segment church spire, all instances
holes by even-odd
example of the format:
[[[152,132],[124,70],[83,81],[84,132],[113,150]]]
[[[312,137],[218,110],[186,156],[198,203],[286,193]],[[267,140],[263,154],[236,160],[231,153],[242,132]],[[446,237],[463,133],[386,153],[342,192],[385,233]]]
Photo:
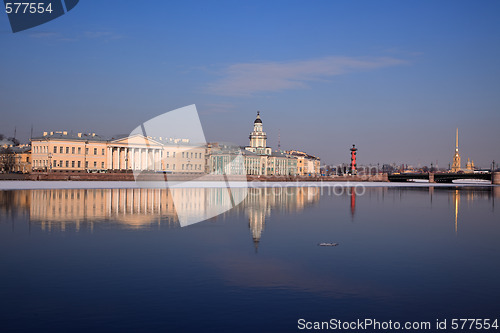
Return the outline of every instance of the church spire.
[[[459,172],[461,169],[461,160],[459,152],[458,143],[458,127],[456,130],[456,146],[455,153],[453,159],[452,167],[451,168],[451,172]]]

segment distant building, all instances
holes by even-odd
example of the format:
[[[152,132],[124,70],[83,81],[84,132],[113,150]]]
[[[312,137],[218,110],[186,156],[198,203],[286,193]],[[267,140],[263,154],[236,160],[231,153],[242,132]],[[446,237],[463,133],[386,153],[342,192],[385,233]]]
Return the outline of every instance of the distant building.
[[[456,144],[455,153],[453,158],[453,162],[450,171],[454,173],[461,172],[469,173],[475,171],[475,167],[474,162],[473,160],[472,163],[468,157],[467,162],[465,169],[461,169],[461,158],[459,153],[458,138],[458,129],[457,127],[456,134]]]
[[[296,158],[297,160],[297,175],[306,176],[314,176],[320,174],[320,158],[306,153],[301,151],[295,150],[288,150],[290,151],[285,151],[285,153]]]
[[[466,168],[467,172],[474,172],[475,170],[475,168],[474,161],[470,161],[469,157],[466,165]]]
[[[457,172],[461,170],[461,158],[459,153],[458,142],[458,129],[457,127],[456,134],[456,146],[455,153],[453,159],[452,167],[451,168],[451,172]]]
[[[263,130],[263,124],[260,116],[260,112],[258,112],[254,123],[254,127],[249,137],[250,145],[245,147],[244,158],[246,171],[248,175],[262,175],[285,176],[297,175],[297,159],[293,156],[284,153],[280,151],[272,152],[271,148],[267,146],[267,135]]]
[[[245,147],[245,149],[254,153],[258,155],[271,155],[272,151],[271,147],[267,147],[267,134],[263,130],[263,125],[262,121],[260,117],[260,113],[258,110],[256,118],[254,122],[254,128],[249,137],[250,142],[249,146]]]
[[[297,175],[297,157],[282,151],[272,151],[272,148],[267,146],[267,135],[263,130],[263,124],[259,111],[254,122],[254,127],[249,137],[249,146],[244,147],[240,147],[214,143],[208,145],[208,149],[210,156],[208,172],[219,174],[223,173],[230,174],[241,174],[261,176],[261,175],[280,176],[292,176]],[[243,161],[244,169],[241,168],[241,163],[232,163],[236,157],[241,155],[243,156]]]
[[[13,172],[22,173],[27,173],[31,172],[31,145],[22,145],[12,148],[12,149],[14,153],[14,163]]]

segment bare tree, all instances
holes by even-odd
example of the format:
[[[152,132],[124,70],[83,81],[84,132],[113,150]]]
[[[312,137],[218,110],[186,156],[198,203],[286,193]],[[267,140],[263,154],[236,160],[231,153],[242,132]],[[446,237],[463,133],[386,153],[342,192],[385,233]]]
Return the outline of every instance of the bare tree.
[[[3,172],[13,172],[15,164],[15,154],[13,150],[9,147],[5,148],[1,148],[0,151],[0,170]]]

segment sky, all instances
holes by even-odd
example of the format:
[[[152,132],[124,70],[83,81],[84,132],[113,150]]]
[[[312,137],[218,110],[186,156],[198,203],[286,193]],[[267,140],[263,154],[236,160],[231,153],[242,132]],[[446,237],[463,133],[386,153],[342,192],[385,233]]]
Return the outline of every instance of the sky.
[[[478,166],[489,167],[492,160],[500,161],[500,1],[174,1],[82,0],[72,11],[50,22],[22,32],[12,33],[6,13],[0,14],[0,132],[11,137],[16,127],[17,139],[28,142],[32,125],[36,136],[45,131],[93,132],[106,136],[130,132],[142,123],[165,112],[193,104],[197,107],[207,141],[223,141],[247,146],[256,112],[260,111],[270,147],[301,150],[320,157],[325,164],[349,163],[351,144],[358,146],[358,164],[401,163],[447,167],[454,155],[455,131],[459,127],[462,164],[469,158]]]

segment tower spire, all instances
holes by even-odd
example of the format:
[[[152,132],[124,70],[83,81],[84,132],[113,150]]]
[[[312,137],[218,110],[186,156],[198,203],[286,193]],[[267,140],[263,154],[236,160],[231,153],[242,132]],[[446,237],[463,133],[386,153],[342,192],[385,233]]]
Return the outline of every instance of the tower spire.
[[[461,169],[461,157],[460,159],[458,144],[459,144],[458,139],[458,127],[456,130],[456,146],[455,153],[453,159],[452,167],[451,168],[451,172],[459,172]]]

